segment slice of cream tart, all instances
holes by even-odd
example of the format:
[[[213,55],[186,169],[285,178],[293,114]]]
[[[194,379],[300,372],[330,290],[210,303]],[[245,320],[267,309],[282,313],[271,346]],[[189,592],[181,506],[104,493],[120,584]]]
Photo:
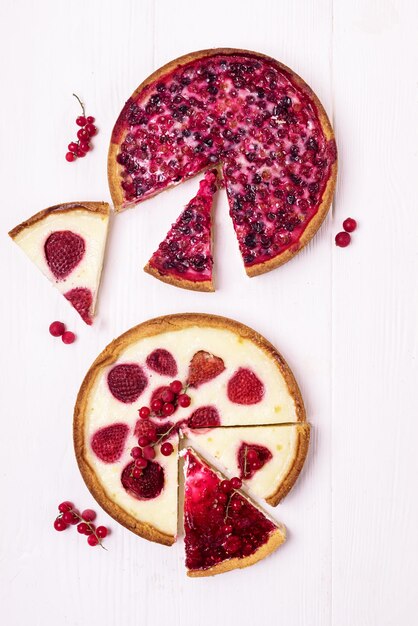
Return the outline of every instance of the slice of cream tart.
[[[101,202],[80,202],[62,204],[51,207],[36,214],[10,231],[9,234],[30,259],[49,279],[77,311],[85,323],[92,325],[102,269],[108,229],[109,213],[109,204]]]
[[[291,489],[298,477],[305,461],[309,444],[310,426],[306,423],[293,424],[267,425],[203,429],[184,429],[188,442],[207,459],[216,463],[229,477],[238,476],[247,490],[254,496],[265,499],[270,505],[276,506]]]
[[[202,291],[214,291],[212,271],[213,266],[212,245],[212,208],[214,195],[217,189],[217,170],[209,170],[200,184],[198,193],[188,204],[183,211],[145,267],[145,271],[164,282],[187,289]]]
[[[206,428],[219,426],[273,424],[306,421],[302,397],[289,367],[274,347],[255,331],[231,319],[203,314],[178,314],[153,319],[131,329],[112,342],[98,357],[88,372],[78,395],[74,417],[74,437],[76,454],[81,472],[88,486],[101,505],[120,522],[141,536],[163,543],[172,543],[175,538],[176,466],[175,451],[164,457],[162,445],[166,438],[169,444],[181,428]],[[159,489],[150,489],[147,498],[139,497],[127,482],[126,466],[132,461],[131,448],[141,446],[139,439],[144,428],[155,429],[148,438],[157,454],[155,461],[164,471],[157,470]],[[107,460],[98,451],[95,440],[105,428],[110,428],[109,446],[120,449],[120,454]],[[122,447],[119,428],[112,427],[122,424],[126,434]]]
[[[223,573],[233,569],[247,567],[266,557],[279,547],[286,539],[285,527],[270,518],[258,507],[239,491],[232,489],[229,482],[205,462],[193,450],[187,449],[185,459],[185,485],[184,520],[187,576],[208,576]]]

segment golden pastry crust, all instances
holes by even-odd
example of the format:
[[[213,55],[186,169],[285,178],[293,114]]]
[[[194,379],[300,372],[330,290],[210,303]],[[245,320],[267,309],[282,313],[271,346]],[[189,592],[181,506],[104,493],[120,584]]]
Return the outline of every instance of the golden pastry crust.
[[[305,422],[306,415],[302,397],[295,379],[287,363],[276,349],[267,340],[254,330],[234,320],[209,314],[185,313],[159,317],[145,322],[129,330],[110,343],[96,359],[85,377],[78,394],[74,411],[73,433],[76,458],[82,475],[91,493],[103,508],[115,519],[130,530],[140,536],[150,540],[167,545],[174,543],[176,537],[165,534],[148,524],[144,524],[128,514],[120,507],[110,500],[88,462],[85,449],[85,416],[91,391],[102,371],[116,361],[126,346],[141,339],[166,332],[179,330],[192,326],[197,326],[227,329],[237,334],[241,337],[252,341],[272,359],[285,380],[289,391],[293,398],[298,422]]]
[[[201,569],[191,569],[187,570],[188,577],[201,577],[212,576],[236,569],[242,569],[251,565],[265,558],[283,544],[286,539],[286,529],[284,525],[279,523],[274,520],[274,524],[278,527],[271,533],[267,542],[258,548],[256,552],[246,557],[238,558],[237,557],[231,558],[209,568]],[[209,466],[212,470],[219,478],[223,479],[225,477],[192,449],[190,449],[191,453],[205,465]],[[240,494],[259,510],[262,510],[254,503],[250,499],[245,493],[240,492]]]
[[[203,292],[215,292],[213,281],[197,281],[195,282],[178,277],[172,274],[164,274],[159,272],[158,270],[147,263],[143,269],[147,273],[165,283],[184,289]]]
[[[46,218],[52,214],[66,213],[79,210],[84,210],[108,216],[110,212],[109,204],[105,202],[74,202],[70,203],[64,203],[50,207],[40,211],[12,229],[8,234],[14,240],[20,233]]]
[[[265,498],[266,502],[272,506],[276,506],[289,492],[295,483],[302,469],[309,449],[310,433],[310,426],[307,422],[306,424],[298,424],[296,425],[298,437],[293,462],[287,473],[273,494]]]

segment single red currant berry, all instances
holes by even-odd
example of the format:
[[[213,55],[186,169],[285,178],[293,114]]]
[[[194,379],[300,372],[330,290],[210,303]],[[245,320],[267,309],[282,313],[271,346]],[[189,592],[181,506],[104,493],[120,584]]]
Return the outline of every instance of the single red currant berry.
[[[346,247],[350,244],[351,240],[351,236],[348,232],[340,231],[335,237],[335,242],[338,247]]]
[[[226,504],[228,499],[228,495],[225,493],[219,493],[217,496],[217,498],[218,502],[222,504]]]
[[[150,441],[148,437],[144,436],[140,436],[138,439],[138,444],[140,447],[144,447],[149,445]]]
[[[65,326],[62,322],[56,321],[49,326],[49,331],[52,336],[57,337],[62,336],[65,331]]]
[[[163,406],[163,413],[165,416],[169,416],[173,414],[175,409],[174,405],[172,403],[168,402],[166,402]]]
[[[262,462],[257,458],[256,460],[252,461],[250,465],[253,470],[259,470],[262,466]]]
[[[240,510],[242,506],[242,504],[241,500],[237,499],[234,499],[231,504],[232,509],[236,512]]]
[[[256,450],[249,449],[247,453],[247,458],[248,462],[258,461],[258,454]]]
[[[356,230],[357,226],[357,223],[355,219],[351,218],[346,218],[343,222],[343,227],[346,232],[350,233]]]
[[[67,524],[73,524],[74,522],[74,514],[70,511],[66,511],[68,512],[63,513],[62,520]]]
[[[140,418],[145,419],[147,419],[150,415],[150,410],[149,408],[144,406],[140,408],[139,413]]]
[[[170,388],[166,388],[161,394],[161,400],[166,403],[170,403],[174,400],[175,396],[173,392]]]
[[[242,546],[242,551],[245,556],[249,556],[253,551],[253,547],[249,543],[245,543],[243,547]]]
[[[182,390],[183,386],[180,380],[175,380],[170,383],[170,388],[174,394],[179,394]]]
[[[65,157],[68,162],[71,162],[75,160],[76,159],[76,155],[72,152],[68,152]]]
[[[186,394],[180,394],[178,398],[178,402],[181,407],[185,408],[189,406],[190,406],[191,400],[190,396],[189,396]]]
[[[90,137],[95,135],[97,133],[97,129],[95,125],[89,123],[85,126],[85,130],[86,130]]]
[[[155,450],[154,448],[150,446],[147,446],[143,448],[143,453],[144,459],[151,460],[155,458],[156,454]]]
[[[78,149],[78,144],[74,142],[71,142],[68,146],[68,150],[71,152],[76,153]]]
[[[225,534],[229,534],[232,533],[233,529],[232,525],[228,524],[225,524],[223,527],[223,531]]]
[[[80,141],[88,141],[90,136],[86,129],[82,128],[77,132],[77,136]]]
[[[142,474],[142,468],[135,467],[132,471],[132,476],[135,478],[140,478]]]
[[[226,494],[231,492],[232,490],[232,488],[231,481],[227,480],[224,480],[220,483],[220,487],[222,491]]]
[[[57,518],[54,522],[54,526],[55,530],[60,531],[66,530],[68,526],[62,518]]]
[[[135,468],[143,470],[147,465],[148,463],[147,459],[143,458],[144,457],[140,457],[135,460]]]
[[[95,122],[95,118],[93,116],[89,116],[87,118],[86,117],[87,123],[92,124]]]
[[[70,331],[65,331],[62,336],[62,340],[64,344],[71,344],[75,341],[76,337],[74,333]]]
[[[85,117],[83,116],[78,116],[76,120],[76,124],[81,127],[84,127],[86,125],[87,121]]]
[[[87,541],[89,545],[93,547],[94,546],[98,545],[99,541],[97,537],[93,534],[92,534],[88,536]]]
[[[96,533],[99,538],[105,538],[108,534],[108,529],[104,526],[100,526],[96,528]]]
[[[151,402],[151,408],[154,412],[159,413],[157,412],[161,411],[163,404],[162,400],[158,399],[156,399]]]
[[[80,150],[84,152],[85,153],[87,153],[91,148],[90,144],[85,142],[81,142],[80,145]]]
[[[173,445],[169,442],[164,442],[166,443],[163,443],[160,449],[163,456],[169,456],[173,453],[174,449]]]
[[[232,535],[231,536],[227,538],[223,544],[224,549],[227,553],[232,554],[236,553],[241,547],[241,541],[239,537]]]
[[[142,457],[142,449],[139,447],[133,447],[131,451],[131,457],[135,459]]]
[[[230,482],[233,489],[240,489],[242,486],[242,480],[238,477],[233,477]]]
[[[77,531],[81,534],[86,534],[86,531],[90,530],[89,529],[89,525],[84,522],[80,522],[77,526]]]
[[[81,513],[81,517],[86,521],[89,522],[93,521],[96,517],[96,513],[94,510],[90,509],[86,509]]]
[[[86,156],[86,152],[83,151],[79,148],[77,155],[80,158],[82,158]]]
[[[69,501],[64,501],[58,506],[58,510],[63,513],[68,512],[66,511],[71,511],[74,507],[73,503]]]

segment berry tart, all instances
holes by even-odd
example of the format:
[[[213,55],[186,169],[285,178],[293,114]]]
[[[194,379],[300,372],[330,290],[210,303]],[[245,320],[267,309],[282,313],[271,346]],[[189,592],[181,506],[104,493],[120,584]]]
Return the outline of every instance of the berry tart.
[[[247,275],[253,276],[266,272],[288,261],[307,244],[319,228],[327,213],[334,193],[337,168],[336,147],[333,130],[323,107],[314,93],[302,79],[290,69],[272,58],[255,52],[229,48],[199,51],[174,60],[155,72],[140,85],[126,102],[113,129],[108,160],[108,174],[110,189],[116,212],[132,206],[217,164],[221,166],[226,186],[231,216]]]
[[[274,347],[255,331],[233,320],[205,314],[179,314],[153,319],[133,328],[112,342],[98,357],[87,374],[79,392],[74,413],[74,439],[76,455],[81,472],[94,497],[109,514],[137,534],[153,541],[171,545],[175,540],[177,523],[177,465],[176,454],[178,431],[182,429],[205,429],[223,426],[306,422],[302,397],[288,365]]]
[[[243,568],[253,564],[269,555],[285,541],[286,537],[285,527],[268,517],[244,495],[232,486],[233,481],[226,480],[189,448],[186,452],[185,473],[184,523],[187,574],[194,577],[214,575],[238,568]]]
[[[209,170],[200,184],[198,193],[188,204],[170,230],[166,237],[143,270],[165,282],[183,288],[201,291],[214,291],[212,276],[213,259],[212,252],[212,210],[213,198],[217,188],[217,170]]]
[[[306,423],[294,424],[268,425],[204,429],[187,429],[185,433],[189,444],[204,455],[205,459],[214,459],[224,472],[231,476],[238,476],[247,490],[253,495],[266,500],[269,505],[276,506],[290,490],[298,478],[306,457],[309,444],[310,426]]]
[[[45,274],[76,310],[86,324],[92,325],[102,269],[107,236],[109,216],[109,204],[102,202],[80,202],[62,204],[48,208],[36,214],[10,231],[9,235],[39,269]]]

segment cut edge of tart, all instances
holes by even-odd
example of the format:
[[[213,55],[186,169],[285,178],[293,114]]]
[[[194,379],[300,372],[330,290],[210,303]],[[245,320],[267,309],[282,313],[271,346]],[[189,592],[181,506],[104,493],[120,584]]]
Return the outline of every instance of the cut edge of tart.
[[[238,490],[234,490],[229,495],[229,500],[227,504],[220,505],[215,502],[215,506],[221,506],[220,516],[224,516],[223,506],[226,510],[226,524],[230,524],[232,529],[227,534],[218,523],[210,532],[216,532],[213,546],[219,560],[212,565],[193,566],[193,549],[190,538],[199,534],[199,521],[196,516],[202,513],[211,515],[215,507],[208,504],[202,507],[202,511],[194,511],[194,519],[190,509],[190,501],[195,508],[201,504],[201,494],[197,494],[196,502],[193,502],[193,489],[200,489],[203,478],[199,477],[194,485],[192,473],[197,465],[205,472],[205,478],[217,485],[216,490],[224,479],[221,473],[216,470],[192,448],[188,448],[183,452],[185,481],[184,492],[184,515],[186,560],[187,576],[192,577],[201,577],[212,576],[236,569],[241,569],[252,565],[270,555],[286,541],[286,529],[284,525],[272,519],[245,494]],[[260,531],[262,536],[256,536],[255,541],[260,544],[251,551],[251,544],[247,555],[245,552],[245,545],[249,540],[248,535],[251,531],[258,530],[261,523],[266,526]],[[228,518],[228,510],[231,511],[232,499],[239,500],[242,504],[240,512]],[[247,509],[244,519],[249,519],[249,514],[256,517],[243,528],[239,523],[243,517],[242,512],[242,506]],[[234,539],[239,542],[239,547],[231,550],[225,545]],[[212,497],[211,488],[215,485],[203,487],[206,497]],[[205,526],[206,531],[203,543],[206,550],[210,538],[207,533],[207,526]],[[242,552],[241,556],[232,556],[238,552]],[[225,543],[219,543],[225,536]],[[233,531],[238,534],[232,535]],[[195,466],[190,470],[191,465]]]
[[[329,174],[322,192],[315,212],[310,218],[307,226],[299,237],[292,244],[285,244],[285,248],[270,258],[266,258],[256,262],[244,260],[244,267],[248,277],[254,277],[274,269],[287,262],[306,246],[319,229],[327,214],[331,204],[335,189],[337,173],[337,156],[334,132],[327,114],[318,97],[305,81],[289,67],[267,55],[249,50],[230,48],[215,48],[193,52],[180,57],[169,62],[157,70],[144,80],[133,93],[128,101],[133,101],[145,90],[157,80],[191,62],[218,55],[233,56],[248,56],[269,62],[274,63],[279,70],[290,76],[293,82],[313,103],[324,138],[329,146],[329,157],[330,161]],[[123,168],[116,159],[122,142],[120,138],[127,134],[126,130],[120,131],[119,121],[123,112],[122,110],[113,130],[108,156],[108,176],[110,191],[115,207],[116,212],[132,207],[170,187],[177,185],[187,178],[193,177],[211,166],[207,164],[177,180],[172,180],[162,188],[158,188],[146,194],[144,198],[136,197],[130,201],[125,200],[121,184],[121,175]],[[232,216],[232,199],[228,197]],[[222,157],[218,162],[211,165],[222,164]],[[241,249],[241,255],[245,256]]]
[[[178,287],[195,291],[214,292],[213,275],[213,226],[212,219],[214,196],[217,190],[217,180],[218,174],[216,169],[210,169],[205,172],[205,177],[200,181],[199,190],[182,211],[179,217],[171,227],[166,236],[145,266],[144,271],[165,283]],[[174,262],[170,262],[171,268],[164,268],[167,258],[174,256],[174,252],[170,253],[169,246],[176,246],[176,250],[183,253],[183,261],[179,264],[183,268],[181,274],[177,269]],[[184,238],[196,237],[198,241],[193,244],[192,250],[187,251],[188,257],[180,249],[176,240],[180,235]],[[193,228],[199,230],[193,234]],[[186,228],[189,232],[182,234]],[[196,264],[200,259],[201,265]],[[162,251],[164,246],[167,251]],[[192,229],[190,234],[190,224]],[[186,267],[183,262],[187,263]]]
[[[8,234],[32,262],[50,281],[74,308],[86,324],[92,325],[98,297],[107,239],[110,210],[109,204],[104,202],[83,202],[60,203],[59,204],[40,211],[12,229]]]
[[[219,465],[221,471],[231,476],[237,475],[242,479],[244,487],[253,495],[263,499],[271,506],[277,506],[293,487],[301,472],[309,449],[310,433],[311,425],[307,423],[267,424],[240,426],[225,426],[195,429],[187,427],[183,429],[184,435],[190,445],[215,465]],[[258,451],[260,456],[257,469],[244,470],[240,466],[240,447],[246,447],[245,452],[250,449],[254,452]],[[280,439],[281,448],[288,443],[288,448],[281,453],[274,449]],[[289,441],[280,438],[282,434],[288,436]],[[263,447],[267,454],[262,458]],[[286,455],[283,459],[279,457]]]

